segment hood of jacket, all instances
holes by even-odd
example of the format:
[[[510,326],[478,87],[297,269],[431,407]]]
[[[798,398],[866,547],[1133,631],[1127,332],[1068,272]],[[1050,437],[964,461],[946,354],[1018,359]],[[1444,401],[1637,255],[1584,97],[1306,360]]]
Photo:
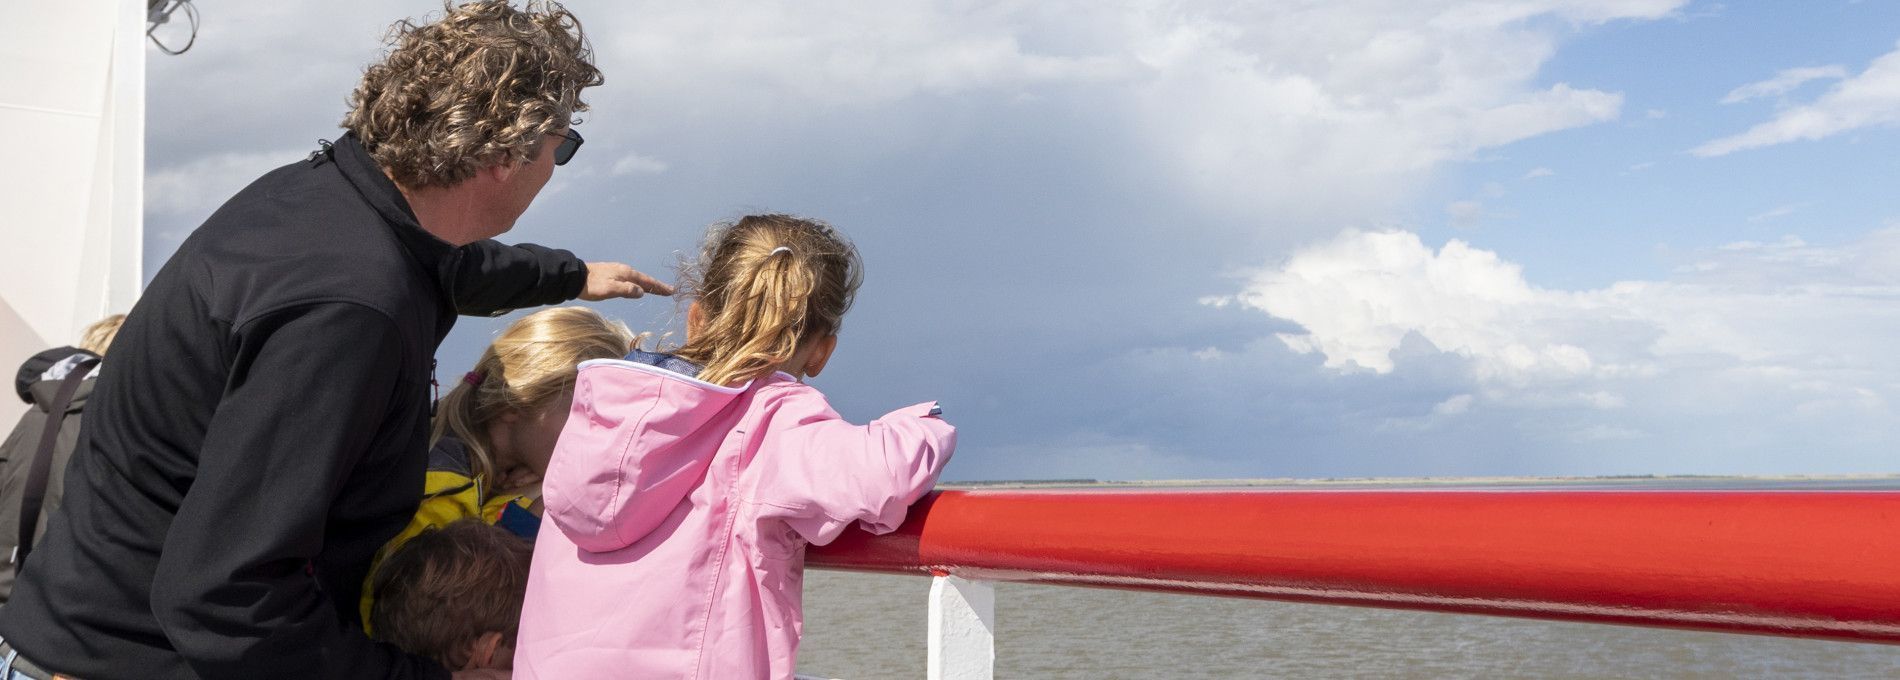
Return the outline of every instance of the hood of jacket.
[[[579,547],[590,552],[607,552],[626,547],[651,532],[670,516],[706,473],[707,468],[749,402],[753,383],[733,388],[705,382],[662,366],[679,366],[666,361],[592,360],[579,365],[572,409],[542,481],[546,515]],[[637,352],[635,358],[666,357]]]
[[[67,346],[45,350],[35,354],[23,362],[16,373],[15,392],[23,402],[31,404],[36,402],[32,388],[34,384],[47,379],[46,375],[48,371],[75,355],[82,355],[88,357],[98,357],[93,353],[79,348]]]
[[[15,388],[22,400],[33,405],[40,413],[48,411],[64,378],[78,361],[89,358],[99,358],[95,353],[72,347],[61,347],[43,351],[32,356],[23,363],[16,375]],[[79,386],[65,412],[70,413],[81,411],[92,391],[98,369],[96,368]]]

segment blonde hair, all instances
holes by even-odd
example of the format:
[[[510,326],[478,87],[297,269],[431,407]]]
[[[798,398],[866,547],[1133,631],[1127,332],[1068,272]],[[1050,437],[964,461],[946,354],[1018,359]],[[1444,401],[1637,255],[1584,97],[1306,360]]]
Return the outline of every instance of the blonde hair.
[[[431,447],[445,435],[453,435],[467,447],[473,475],[486,487],[495,481],[495,463],[492,458],[493,442],[488,440],[487,423],[507,413],[526,413],[541,408],[574,385],[578,363],[589,360],[624,357],[634,344],[634,334],[621,322],[610,320],[585,307],[559,307],[533,313],[511,324],[486,348],[472,371],[441,400],[432,426]]]
[[[862,280],[862,264],[855,246],[832,227],[821,222],[781,214],[753,215],[711,228],[697,263],[681,272],[681,283],[700,307],[701,323],[675,355],[703,366],[699,378],[717,384],[735,384],[763,375],[789,359],[805,341],[837,334]]]
[[[124,314],[114,314],[88,325],[82,332],[82,337],[79,347],[94,354],[104,357],[126,318]]]
[[[401,185],[414,188],[450,186],[474,176],[481,167],[529,161],[538,153],[548,134],[570,126],[573,114],[589,108],[580,98],[581,89],[603,83],[579,21],[558,2],[529,2],[525,9],[515,9],[505,0],[484,0],[455,7],[445,4],[445,14],[436,22],[420,25],[404,19],[391,27],[391,50],[380,63],[370,66],[348,101],[351,109],[341,125],[355,133],[367,151]]]

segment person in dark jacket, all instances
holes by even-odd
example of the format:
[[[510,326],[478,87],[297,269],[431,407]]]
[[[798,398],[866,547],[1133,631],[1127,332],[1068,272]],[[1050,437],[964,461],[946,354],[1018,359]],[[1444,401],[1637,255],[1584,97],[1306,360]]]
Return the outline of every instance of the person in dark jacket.
[[[58,424],[35,524],[34,541],[44,536],[47,518],[60,505],[64,469],[76,445],[82,411],[93,390],[98,369],[82,370],[80,363],[103,358],[125,317],[118,313],[89,325],[83,332],[81,346],[47,349],[27,359],[16,374],[15,391],[31,407],[0,446],[0,559],[0,571],[0,605],[5,603],[12,589],[16,572],[12,562],[17,563],[21,520],[31,470],[45,429],[57,419]],[[56,406],[57,394],[65,381],[76,374],[80,380],[65,406]]]
[[[587,264],[565,251],[488,240],[507,231],[581,139],[570,127],[582,89],[602,82],[575,17],[553,2],[518,11],[501,0],[485,0],[447,9],[434,24],[397,23],[390,53],[366,70],[336,144],[262,176],[219,208],[162,266],[127,319],[93,395],[66,481],[66,498],[0,614],[0,657],[31,677],[64,674],[88,679],[449,678],[441,664],[369,639],[356,623],[359,595],[372,555],[416,513],[424,478],[434,377],[433,354],[459,314],[492,315],[520,307],[672,292],[669,286],[620,264]],[[467,671],[457,677],[506,677],[506,671]]]

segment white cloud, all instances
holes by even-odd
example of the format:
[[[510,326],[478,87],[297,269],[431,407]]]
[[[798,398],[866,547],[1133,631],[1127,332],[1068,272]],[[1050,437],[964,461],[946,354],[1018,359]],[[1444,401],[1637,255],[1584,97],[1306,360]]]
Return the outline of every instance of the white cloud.
[[[1463,200],[1450,203],[1446,208],[1446,213],[1452,226],[1461,229],[1468,229],[1476,226],[1486,213],[1483,203],[1475,200]]]
[[[1111,53],[1057,54],[1025,45],[1023,32],[1032,20],[1053,18],[1035,6],[1007,6],[981,11],[946,3],[756,2],[731,0],[705,3],[638,2],[592,8],[589,26],[612,26],[593,35],[608,76],[638,83],[638,98],[691,106],[697,112],[738,104],[776,103],[825,109],[873,105],[919,95],[946,95],[988,88],[1018,88],[1040,83],[1100,81],[1126,77],[1136,65],[1124,56]],[[1080,15],[1084,23],[1100,22]]]
[[[1818,140],[1856,129],[1900,123],[1900,48],[1877,58],[1864,72],[1837,83],[1813,102],[1779,111],[1774,118],[1739,134],[1710,141],[1691,150],[1697,156],[1710,157],[1801,140]]]
[[[611,176],[624,176],[632,174],[656,174],[664,172],[669,168],[668,164],[662,161],[635,153],[630,153],[614,163],[611,169]]]
[[[1622,390],[1654,391],[1665,380],[1741,394],[1764,390],[1787,396],[1796,403],[1883,408],[1892,390],[1900,389],[1900,362],[1888,345],[1900,328],[1900,228],[1889,228],[1840,247],[1818,247],[1794,238],[1771,244],[1742,242],[1708,253],[1705,261],[1666,281],[1624,281],[1597,290],[1557,291],[1529,284],[1518,265],[1454,239],[1435,252],[1408,232],[1345,232],[1332,241],[1300,251],[1282,265],[1258,272],[1235,298],[1243,305],[1301,325],[1303,331],[1278,335],[1290,349],[1323,356],[1326,367],[1388,374],[1397,367],[1397,352],[1408,337],[1418,337],[1442,352],[1466,358],[1483,397],[1524,405],[1565,405],[1596,409],[1621,409],[1627,402]]]
[[[1295,351],[1323,353],[1328,367],[1369,369],[1382,374],[1394,370],[1392,354],[1408,334],[1418,334],[1440,349],[1478,358],[1482,373],[1500,376],[1539,373],[1570,375],[1593,370],[1589,353],[1525,322],[1534,317],[1559,315],[1566,307],[1556,294],[1533,288],[1525,281],[1518,266],[1455,239],[1435,254],[1409,232],[1349,232],[1329,243],[1302,251],[1281,267],[1259,273],[1237,297],[1242,304],[1303,326],[1307,333],[1279,335]]]
[[[1557,174],[1554,170],[1546,167],[1538,167],[1529,171],[1524,175],[1523,179],[1534,179],[1553,176]]]
[[[1731,91],[1720,102],[1724,104],[1734,104],[1757,98],[1783,95],[1808,82],[1821,79],[1838,80],[1846,77],[1846,70],[1837,64],[1828,66],[1792,68],[1780,71],[1774,78],[1741,86]]]
[[[1747,222],[1756,223],[1773,220],[1788,216],[1794,214],[1800,206],[1792,204],[1778,206],[1763,212],[1748,217]]]
[[[1434,415],[1445,416],[1460,415],[1469,411],[1476,398],[1470,394],[1458,394],[1435,405],[1432,410]]]
[[[1606,391],[1594,391],[1578,395],[1589,407],[1601,410],[1608,410],[1620,408],[1626,405],[1626,401],[1622,396]]]
[[[619,10],[596,40],[611,82],[636,83],[620,102],[661,130],[672,120],[753,126],[925,101],[936,103],[989,100],[987,111],[1007,117],[1031,102],[1072,122],[1063,128],[1094,131],[1092,145],[1123,145],[1186,191],[1252,212],[1269,206],[1294,219],[1396,206],[1440,164],[1529,137],[1617,118],[1623,101],[1620,93],[1538,82],[1539,67],[1554,53],[1558,35],[1537,23],[1549,18],[1581,25],[1667,16],[1684,0],[1553,0],[1525,3],[1362,0],[1324,3],[1006,3],[974,11],[961,5],[815,2],[630,3]],[[880,118],[878,126],[928,132],[940,117],[926,115]]]

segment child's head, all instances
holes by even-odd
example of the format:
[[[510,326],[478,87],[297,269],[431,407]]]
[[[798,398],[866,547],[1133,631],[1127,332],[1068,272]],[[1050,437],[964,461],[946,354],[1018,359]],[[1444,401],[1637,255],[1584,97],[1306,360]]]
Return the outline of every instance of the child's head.
[[[91,324],[83,330],[80,348],[103,357],[107,354],[108,349],[126,319],[126,314],[113,314]]]
[[[411,653],[435,659],[450,669],[510,668],[532,553],[529,543],[505,530],[473,519],[464,519],[414,537],[391,555],[376,572],[373,587],[377,595],[370,613],[370,626],[377,637]]]
[[[818,374],[827,360],[862,277],[862,264],[853,244],[826,223],[784,215],[751,215],[734,222],[714,226],[708,235],[696,265],[681,275],[694,301],[688,316],[688,340],[675,354],[703,366],[699,378],[717,384],[734,384],[780,369],[803,376]]]
[[[625,325],[582,307],[558,307],[536,312],[513,323],[492,342],[475,365],[442,400],[433,427],[432,441],[450,433],[462,441],[469,451],[474,474],[492,486],[511,466],[524,466],[537,475],[544,472],[570,406],[577,365],[585,360],[619,358],[629,352],[635,337]]]

